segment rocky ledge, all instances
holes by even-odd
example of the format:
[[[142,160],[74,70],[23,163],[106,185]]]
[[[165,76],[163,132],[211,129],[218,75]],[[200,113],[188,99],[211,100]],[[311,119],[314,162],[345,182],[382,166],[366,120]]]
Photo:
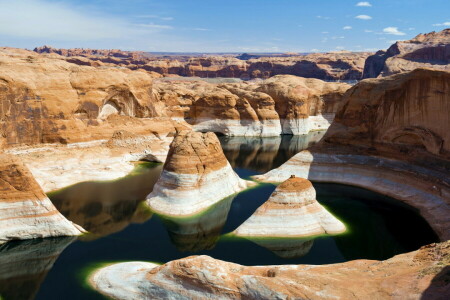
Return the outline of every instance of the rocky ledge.
[[[175,136],[170,146],[169,152],[160,178],[147,198],[147,202],[153,211],[163,215],[178,216],[186,216],[195,214],[200,212],[230,195],[240,192],[254,183],[242,180],[234,171],[224,155],[217,136],[213,133],[204,133],[189,131],[182,131]]]
[[[310,181],[305,179],[292,176],[277,187],[266,202],[256,210],[254,214],[235,230],[233,233],[238,236],[250,238],[267,237],[273,237],[284,238],[317,236],[323,234],[337,234],[346,231],[345,225],[328,212],[316,199],[316,192]]]
[[[413,252],[399,255],[384,261],[358,260],[337,264],[317,266],[311,265],[247,266],[217,260],[207,256],[194,256],[170,262],[160,266],[150,263],[134,262],[115,264],[95,271],[89,278],[90,285],[103,294],[116,299],[266,299],[406,299],[444,299],[450,292],[448,269],[450,262],[450,241],[437,244],[431,244]]]
[[[79,235],[85,230],[75,225],[62,216],[42,190],[25,165],[15,157],[5,154],[0,154],[0,244],[13,240],[61,236],[75,236]]]

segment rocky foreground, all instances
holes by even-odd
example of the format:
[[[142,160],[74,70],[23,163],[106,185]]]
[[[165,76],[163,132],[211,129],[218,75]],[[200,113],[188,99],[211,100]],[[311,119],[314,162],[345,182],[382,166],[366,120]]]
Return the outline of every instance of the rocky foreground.
[[[135,262],[115,264],[95,271],[89,278],[90,285],[101,293],[115,299],[263,299],[445,299],[450,293],[448,268],[450,264],[450,241],[437,244],[431,244],[413,252],[399,255],[384,261],[358,260],[338,264],[318,266],[309,265],[245,266],[217,260],[207,256],[194,256],[170,262],[161,266],[149,263]]]

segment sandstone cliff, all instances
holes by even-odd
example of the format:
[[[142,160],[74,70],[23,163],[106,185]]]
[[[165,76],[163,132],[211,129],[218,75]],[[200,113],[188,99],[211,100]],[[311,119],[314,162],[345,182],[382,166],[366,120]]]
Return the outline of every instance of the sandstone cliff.
[[[254,214],[242,224],[233,232],[235,235],[250,238],[259,238],[263,237],[270,238],[309,237],[324,234],[337,234],[346,231],[345,225],[328,212],[324,207],[320,205],[316,199],[316,192],[311,182],[305,179],[292,176],[277,187],[268,200],[254,212]]]
[[[263,181],[282,182],[292,174],[315,181],[335,182],[359,186],[396,198],[418,209],[443,241],[450,238],[450,182],[448,174],[450,173],[450,137],[448,129],[450,125],[450,72],[425,69],[418,69],[411,72],[378,79],[364,80],[350,89],[344,97],[342,106],[321,142],[307,151],[301,151],[280,167],[256,178]]]
[[[153,211],[163,215],[174,216],[187,216],[199,213],[221,200],[238,192],[250,186],[251,182],[240,179],[231,167],[224,155],[215,133],[204,133],[189,131],[181,131],[171,143],[169,153],[161,175],[152,192],[147,197],[147,202]]]
[[[48,57],[28,51],[9,48],[0,48],[0,100],[2,104],[0,111],[0,129],[3,142],[8,145],[47,143],[68,143],[109,138],[115,130],[128,128],[125,124],[128,118],[159,117],[160,105],[152,100],[152,79],[146,72],[132,71],[114,68],[98,68],[75,65],[54,57]],[[142,126],[132,127],[134,131],[145,131],[145,124]]]
[[[196,131],[211,131],[233,136],[276,136],[282,134],[305,134],[312,130],[326,129],[334,117],[343,95],[350,85],[342,83],[330,83],[315,79],[310,79],[287,75],[279,75],[259,83],[233,83],[213,84],[202,82],[155,82],[155,99],[166,104],[165,113],[173,118],[186,120]]]
[[[368,57],[365,63],[364,70],[362,78],[371,78],[381,76],[388,76],[394,74],[411,71],[417,68],[431,68],[441,70],[450,70],[450,29],[445,29],[439,32],[433,32],[425,34],[420,34],[410,40],[397,42],[385,51],[379,51],[375,54]]]
[[[328,298],[351,299],[445,299],[450,292],[450,285],[448,281],[448,267],[450,263],[450,241],[426,246],[417,251],[399,255],[384,261],[358,260],[338,264],[318,266],[306,265],[256,266],[244,266],[217,260],[207,256],[194,256],[170,262],[161,266],[149,263],[135,262],[115,264],[98,270],[92,274],[89,280],[91,285],[104,295],[118,299],[149,298],[196,299],[320,299]]]
[[[68,61],[82,65],[113,65],[125,67],[134,70],[140,69],[161,74],[167,76],[173,75],[208,78],[225,77],[249,79],[254,78],[267,78],[277,75],[285,74],[327,80],[357,80],[361,77],[365,60],[371,53],[365,52],[353,53],[344,51],[340,52],[318,53],[303,55],[294,54],[273,56],[238,56],[230,54],[226,55],[205,55],[201,56],[177,55],[156,55],[149,53],[133,51],[86,49],[57,49],[47,46],[34,48],[36,53],[53,53],[68,57]]]
[[[6,154],[0,154],[0,188],[1,192],[0,197],[0,244],[11,240],[26,239],[61,236],[76,236],[82,234],[82,229],[77,227],[62,216],[44,193],[25,165],[16,158]]]

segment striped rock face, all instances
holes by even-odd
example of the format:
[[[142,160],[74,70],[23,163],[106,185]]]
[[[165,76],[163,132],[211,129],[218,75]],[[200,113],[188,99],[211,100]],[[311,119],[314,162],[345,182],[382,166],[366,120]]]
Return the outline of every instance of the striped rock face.
[[[77,227],[61,215],[44,193],[25,165],[17,159],[9,155],[4,154],[0,154],[0,244],[11,240],[61,236],[76,236],[82,234],[82,229]]]
[[[151,194],[147,195],[147,202],[153,211],[163,215],[174,216],[187,216],[197,214],[226,197],[241,191],[253,183],[241,179],[234,171],[224,155],[218,139],[214,133],[204,133],[189,131],[181,131],[174,139],[170,147],[169,153],[162,173]]]
[[[314,236],[322,234],[337,234],[346,231],[345,225],[328,212],[328,211],[317,202],[315,190],[310,181],[302,178],[297,178],[292,176],[277,187],[268,200],[260,207],[256,211],[253,215],[234,231],[235,235],[246,237],[301,237]]]

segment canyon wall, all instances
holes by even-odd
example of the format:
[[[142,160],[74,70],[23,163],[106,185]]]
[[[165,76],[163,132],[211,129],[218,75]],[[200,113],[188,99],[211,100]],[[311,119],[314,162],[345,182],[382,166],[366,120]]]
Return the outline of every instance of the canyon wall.
[[[169,55],[161,55],[132,51],[85,49],[57,49],[47,46],[34,48],[36,53],[58,54],[67,57],[67,61],[83,65],[119,65],[133,70],[141,69],[167,76],[176,75],[180,76],[209,78],[226,77],[247,79],[258,78],[267,78],[277,75],[290,75],[327,80],[357,80],[361,78],[365,60],[372,53],[366,52],[344,52],[317,53],[302,55],[297,54],[275,55],[243,55],[237,56],[232,54],[192,56],[187,54]]]
[[[10,145],[48,143],[68,143],[98,139],[110,138],[114,131],[123,128],[143,131],[142,125],[127,126],[126,122],[133,122],[133,118],[154,117],[160,116],[160,105],[152,99],[152,78],[145,72],[134,71],[110,68],[96,68],[76,65],[57,59],[42,56],[30,51],[7,48],[0,48],[0,102],[1,138],[5,144]]]
[[[397,42],[391,46],[386,51],[382,50],[373,55],[368,57],[365,63],[362,78],[372,78],[380,76],[388,76],[394,74],[411,71],[417,68],[430,68],[450,71],[450,29],[445,29],[439,32],[433,32],[425,34],[420,34],[410,40]]]
[[[298,153],[280,167],[255,178],[262,181],[281,182],[285,180],[292,174],[315,181],[334,182],[363,187],[400,200],[418,209],[443,241],[450,238],[450,181],[448,175],[450,171],[449,133],[450,123],[450,72],[427,69],[418,69],[410,72],[377,79],[364,80],[353,87],[345,94],[341,108],[338,112],[334,121],[320,143],[305,151]]]

